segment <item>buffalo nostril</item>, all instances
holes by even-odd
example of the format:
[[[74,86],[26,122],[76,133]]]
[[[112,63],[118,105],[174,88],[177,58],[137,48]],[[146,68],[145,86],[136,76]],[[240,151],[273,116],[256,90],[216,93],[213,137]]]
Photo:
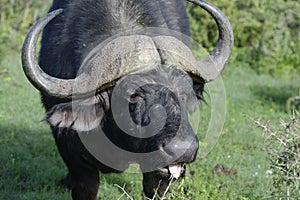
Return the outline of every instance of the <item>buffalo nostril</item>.
[[[198,149],[198,140],[196,139],[192,139],[194,140],[190,140],[182,141],[183,140],[177,141],[172,141],[169,143],[163,143],[161,146],[161,150],[170,156],[172,156],[174,160],[179,160],[183,162],[190,162],[194,160]]]
[[[176,142],[171,141],[170,143],[164,143],[162,146],[163,150],[168,154],[171,155],[176,155],[184,153],[189,147],[191,144],[190,142],[180,141],[174,141]]]

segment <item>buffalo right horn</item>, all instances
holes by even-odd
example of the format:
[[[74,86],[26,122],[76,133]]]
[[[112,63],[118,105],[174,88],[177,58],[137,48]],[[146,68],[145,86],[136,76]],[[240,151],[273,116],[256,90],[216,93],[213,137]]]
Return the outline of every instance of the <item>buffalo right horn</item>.
[[[200,76],[207,82],[214,80],[220,73],[226,65],[228,61],[232,51],[234,41],[232,29],[229,21],[227,17],[219,9],[203,0],[186,0],[199,6],[205,10],[213,17],[217,24],[219,32],[219,36],[216,47],[214,49],[207,57],[200,61],[199,61],[197,65],[198,69],[196,76]]]

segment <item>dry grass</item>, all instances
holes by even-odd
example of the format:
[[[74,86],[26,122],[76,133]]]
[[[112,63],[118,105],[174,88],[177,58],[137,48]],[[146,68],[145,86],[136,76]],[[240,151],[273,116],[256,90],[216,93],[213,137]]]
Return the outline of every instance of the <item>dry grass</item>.
[[[274,198],[279,199],[297,199],[300,195],[300,114],[295,111],[291,118],[288,122],[280,120],[280,125],[272,129],[269,121],[264,123],[259,119],[257,120],[252,119],[257,126],[262,129],[264,133],[263,136],[265,143],[264,149],[269,156],[270,161],[271,165],[270,167],[273,178],[273,184],[274,188],[272,193]]]

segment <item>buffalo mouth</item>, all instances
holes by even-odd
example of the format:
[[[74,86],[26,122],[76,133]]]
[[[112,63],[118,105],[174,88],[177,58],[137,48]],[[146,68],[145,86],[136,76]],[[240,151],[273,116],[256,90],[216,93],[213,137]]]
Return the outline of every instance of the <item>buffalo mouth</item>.
[[[186,169],[186,165],[185,167],[184,163],[175,163],[177,164],[172,164],[163,168],[159,168],[158,171],[161,177],[161,178],[166,179],[164,178],[170,179],[174,179],[176,180],[183,176],[184,176]]]

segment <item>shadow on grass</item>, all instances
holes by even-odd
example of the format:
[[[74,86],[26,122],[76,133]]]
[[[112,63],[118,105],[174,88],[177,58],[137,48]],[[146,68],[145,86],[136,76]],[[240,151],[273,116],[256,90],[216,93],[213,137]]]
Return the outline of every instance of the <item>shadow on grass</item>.
[[[0,172],[0,193],[7,197],[18,196],[18,200],[23,194],[34,193],[49,193],[50,197],[52,195],[63,196],[68,192],[61,186],[61,181],[67,173],[67,169],[60,156],[56,147],[54,139],[49,128],[43,123],[39,124],[33,129],[20,126],[16,126],[4,125],[0,123]],[[102,173],[101,177],[106,185],[113,187],[114,184],[123,185],[130,185],[130,178],[127,174],[103,175]]]
[[[251,87],[251,91],[252,90],[254,95],[264,102],[268,103],[268,102],[272,105],[276,105],[281,110],[279,111],[287,112],[287,108],[286,104],[288,99],[296,94],[299,88],[295,85],[289,84],[280,85],[276,84],[277,85],[271,84],[273,85],[256,85]]]
[[[46,129],[36,130],[20,127],[12,127],[0,125],[0,130],[1,134],[0,139],[0,149],[1,147],[0,158],[1,163],[0,170],[1,177],[0,186],[0,190],[24,191],[28,190],[33,191],[44,189],[54,181],[52,174],[58,174],[60,164],[56,150],[53,146],[53,140],[51,134]],[[51,181],[47,181],[48,177]]]

